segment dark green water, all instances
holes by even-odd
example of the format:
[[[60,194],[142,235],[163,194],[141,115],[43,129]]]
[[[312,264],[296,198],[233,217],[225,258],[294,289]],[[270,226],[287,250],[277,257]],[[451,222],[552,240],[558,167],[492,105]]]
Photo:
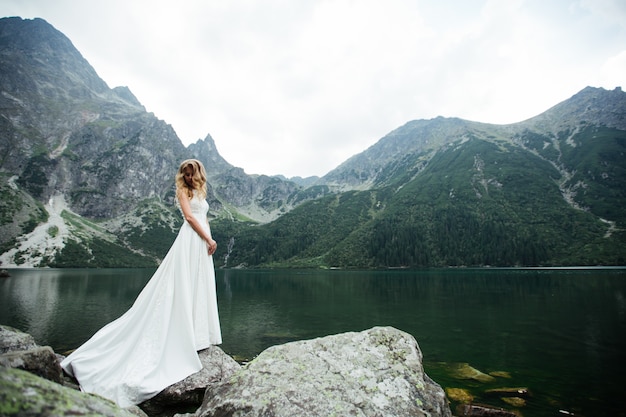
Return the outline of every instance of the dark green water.
[[[272,271],[217,270],[217,279],[220,316],[224,341],[223,350],[237,357],[251,358],[273,344],[380,326],[393,326],[414,336],[423,352],[425,368],[430,377],[445,388],[468,388],[478,402],[514,409],[499,399],[486,396],[484,390],[497,387],[526,387],[533,393],[521,411],[524,417],[566,416],[561,410],[581,416],[625,416],[623,375],[626,370],[626,269],[555,269],[533,270],[503,269],[458,269],[453,270],[395,271]],[[0,323],[10,325],[32,334],[40,345],[51,345],[58,353],[77,347],[102,326],[125,312],[154,270],[111,269],[107,270],[11,270],[12,277],[0,280]],[[452,370],[461,363],[466,363],[483,372],[504,371],[511,376],[485,383],[458,378]]]

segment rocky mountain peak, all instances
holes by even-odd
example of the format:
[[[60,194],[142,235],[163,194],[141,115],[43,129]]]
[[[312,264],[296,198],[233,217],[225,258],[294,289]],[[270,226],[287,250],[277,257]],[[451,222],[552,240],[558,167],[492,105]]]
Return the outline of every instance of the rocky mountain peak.
[[[282,203],[297,186],[286,180],[284,188],[263,179],[247,176],[243,171],[232,166],[220,156],[214,140],[210,135],[186,148],[170,125],[147,112],[128,87],[109,88],[66,36],[42,19],[25,19],[13,17],[0,19],[0,168],[0,173],[4,173],[18,186],[43,204],[56,195],[63,195],[70,209],[79,215],[99,219],[110,219],[132,210],[142,199],[153,198],[169,203],[173,201],[173,177],[181,160],[194,157],[204,162],[209,172],[209,199],[213,210],[220,210],[223,202],[233,209],[238,208],[238,202],[244,202],[249,217],[257,221],[275,217]],[[237,178],[236,193],[226,188],[224,184],[232,184],[233,175]],[[269,218],[266,209],[275,212]],[[215,195],[216,190],[224,190],[221,195]],[[272,192],[265,192],[269,185]]]
[[[194,158],[201,160],[204,164],[209,178],[213,178],[226,171],[230,170],[234,167],[225,160],[218,151],[214,140],[209,133],[203,140],[199,140],[188,146],[188,151],[192,154]]]
[[[626,95],[619,86],[613,90],[606,90],[602,88],[586,87],[569,99],[558,104],[537,116],[523,122],[526,127],[540,129],[547,131],[558,132],[570,128],[574,128],[581,123],[592,123],[622,130],[626,130],[626,120],[623,115],[623,110],[626,106]]]
[[[3,67],[0,73],[0,79],[3,90],[7,92],[15,92],[24,87],[25,82],[27,87],[32,82],[41,92],[50,93],[59,93],[59,86],[67,90],[67,96],[78,98],[95,94],[102,94],[108,92],[109,88],[104,81],[100,79],[96,72],[75,47],[68,38],[44,20],[39,18],[30,20],[17,17],[3,19],[0,28],[0,53],[2,57]]]

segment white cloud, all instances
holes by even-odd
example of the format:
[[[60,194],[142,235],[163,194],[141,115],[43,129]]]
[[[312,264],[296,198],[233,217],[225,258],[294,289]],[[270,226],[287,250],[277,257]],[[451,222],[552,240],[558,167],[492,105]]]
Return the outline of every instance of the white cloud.
[[[608,89],[612,89],[616,87],[624,87],[626,90],[626,50],[623,50],[618,54],[607,59],[600,69],[600,73],[596,84],[600,85]]]
[[[441,116],[458,117],[491,123],[511,123],[534,116],[590,85],[612,88],[625,83],[626,7],[622,0],[517,0],[513,1],[485,0],[442,1],[370,0],[233,0],[135,1],[0,0],[0,16],[41,17],[67,35],[110,86],[127,85],[148,109],[173,126],[186,145],[211,133],[219,150],[229,162],[251,173],[295,175],[322,175],[409,120]]]

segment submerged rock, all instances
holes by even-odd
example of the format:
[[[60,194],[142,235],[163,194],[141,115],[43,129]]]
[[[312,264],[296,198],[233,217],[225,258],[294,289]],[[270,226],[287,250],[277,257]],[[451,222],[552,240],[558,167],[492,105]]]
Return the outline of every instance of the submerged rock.
[[[504,397],[500,399],[506,403],[512,406],[517,408],[521,408],[526,406],[526,401],[524,398],[516,397]]]
[[[456,408],[455,412],[455,416],[460,417],[519,417],[516,413],[503,409],[480,405],[474,404],[461,404]]]
[[[495,380],[493,376],[486,374],[471,366],[467,363],[460,363],[449,366],[454,377],[460,379],[469,379],[484,383],[491,382]]]
[[[196,411],[197,417],[222,416],[271,416],[275,417],[348,415],[367,416],[393,415],[398,416],[413,415],[452,416],[443,389],[425,374],[422,364],[422,354],[416,341],[411,335],[390,327],[378,327],[358,333],[346,333],[310,340],[292,342],[267,349],[226,381],[209,387],[201,408]]]
[[[485,394],[494,396],[503,397],[519,397],[526,398],[530,397],[530,390],[526,387],[502,387],[500,388],[495,388],[486,390]]]
[[[463,403],[471,403],[474,399],[473,395],[467,390],[462,388],[446,388],[445,391],[449,399],[456,402]]]
[[[490,375],[494,377],[505,378],[509,379],[512,378],[510,372],[506,371],[492,371],[494,372],[489,372],[489,376]]]

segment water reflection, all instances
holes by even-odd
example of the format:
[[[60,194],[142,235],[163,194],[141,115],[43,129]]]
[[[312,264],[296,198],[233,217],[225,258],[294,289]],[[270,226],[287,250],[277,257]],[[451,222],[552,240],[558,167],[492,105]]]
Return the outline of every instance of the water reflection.
[[[50,331],[51,324],[48,318],[53,315],[58,303],[58,293],[59,273],[54,273],[44,274],[40,271],[36,271],[26,279],[14,280],[6,280],[6,290],[4,287],[2,292],[12,294],[13,300],[13,309],[12,313],[18,318],[22,328],[39,340],[46,338]]]
[[[39,344],[49,345],[61,352],[74,348],[81,344],[102,326],[118,317],[128,309],[151,275],[153,271],[149,269],[126,269],[97,270],[75,269],[29,269],[27,270],[11,270],[11,278],[0,281],[0,322],[18,328],[31,334]]]

